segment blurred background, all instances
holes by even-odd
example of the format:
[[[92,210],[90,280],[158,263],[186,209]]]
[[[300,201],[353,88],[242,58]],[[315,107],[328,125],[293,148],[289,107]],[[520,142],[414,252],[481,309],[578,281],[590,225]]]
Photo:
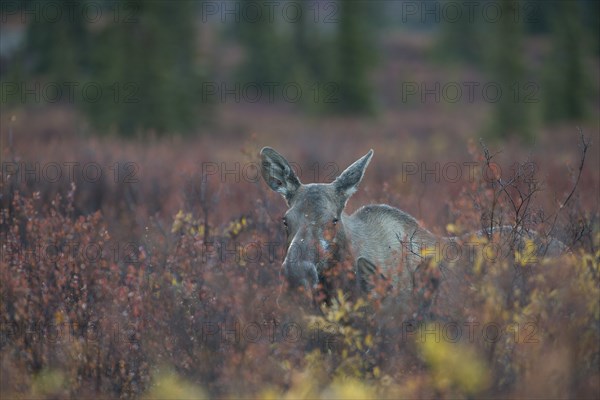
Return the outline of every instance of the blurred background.
[[[470,121],[469,135],[487,134],[496,138],[519,137],[530,141],[564,121],[584,122],[598,115],[598,2],[591,0],[557,1],[483,0],[470,3],[451,1],[283,1],[274,3],[255,1],[18,1],[3,1],[0,55],[3,109],[23,111],[28,118],[48,111],[73,113],[70,129],[78,134],[109,135],[136,138],[167,135],[218,135],[224,131],[258,129],[249,119],[309,117],[318,121],[334,116],[371,116],[370,124],[387,122],[386,129],[395,131],[421,117],[417,135],[429,135],[441,129],[433,125],[433,113]],[[464,128],[444,125],[443,134]],[[403,125],[389,121],[400,114]]]

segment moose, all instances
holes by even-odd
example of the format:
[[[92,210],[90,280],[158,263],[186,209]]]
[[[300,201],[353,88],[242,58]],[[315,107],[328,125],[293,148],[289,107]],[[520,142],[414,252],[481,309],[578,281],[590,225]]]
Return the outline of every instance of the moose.
[[[424,260],[428,249],[440,247],[456,239],[451,237],[439,237],[422,227],[414,217],[399,209],[383,204],[363,206],[349,216],[344,210],[348,200],[356,191],[373,156],[373,149],[349,166],[332,183],[317,183],[303,184],[285,158],[270,147],[265,147],[260,151],[262,176],[269,187],[283,196],[289,207],[282,220],[287,234],[287,252],[282,266],[284,275],[291,287],[303,287],[310,291],[322,283],[326,272],[340,262],[349,261],[363,290],[369,290],[369,281],[377,272],[388,279],[402,291],[410,291],[414,273]],[[548,254],[559,254],[565,246],[555,238],[542,244],[542,236],[532,231],[520,233],[521,247],[526,239],[535,239],[537,248]],[[481,236],[490,233],[484,229],[475,234]],[[511,231],[512,227],[498,227],[498,230]]]

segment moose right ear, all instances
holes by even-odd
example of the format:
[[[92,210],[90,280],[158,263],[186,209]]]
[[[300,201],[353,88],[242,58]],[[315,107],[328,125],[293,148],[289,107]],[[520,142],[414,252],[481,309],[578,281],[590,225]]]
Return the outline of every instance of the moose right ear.
[[[344,206],[351,195],[357,191],[358,186],[364,175],[366,169],[373,155],[373,151],[372,149],[364,156],[356,161],[342,172],[340,176],[338,176],[332,184],[340,196],[343,202],[342,206]]]
[[[261,161],[261,169],[262,177],[270,188],[283,196],[288,204],[293,197],[297,190],[302,184],[286,159],[270,147],[265,147],[260,151]]]

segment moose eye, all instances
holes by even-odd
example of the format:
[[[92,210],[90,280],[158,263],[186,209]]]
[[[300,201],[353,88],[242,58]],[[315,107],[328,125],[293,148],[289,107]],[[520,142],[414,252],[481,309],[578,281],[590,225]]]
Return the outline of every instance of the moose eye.
[[[332,222],[334,225],[337,224],[338,220],[338,218],[334,218],[332,221]]]
[[[283,225],[286,227],[288,227],[288,223],[286,218],[284,218],[286,217],[282,218]]]

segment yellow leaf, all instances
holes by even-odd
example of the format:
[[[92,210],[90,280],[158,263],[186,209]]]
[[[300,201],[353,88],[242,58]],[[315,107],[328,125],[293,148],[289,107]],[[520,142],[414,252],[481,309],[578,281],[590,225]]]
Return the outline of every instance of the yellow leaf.
[[[447,223],[446,229],[448,233],[454,234],[458,232],[457,226],[455,224],[449,223],[448,225]]]

